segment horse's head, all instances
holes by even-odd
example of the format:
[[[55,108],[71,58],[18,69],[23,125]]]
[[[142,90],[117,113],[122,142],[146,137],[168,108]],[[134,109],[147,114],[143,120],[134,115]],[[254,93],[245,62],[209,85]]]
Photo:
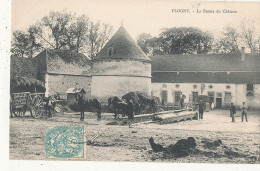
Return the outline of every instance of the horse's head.
[[[108,106],[109,108],[112,104],[112,101],[113,97],[109,97],[111,98],[108,98]]]

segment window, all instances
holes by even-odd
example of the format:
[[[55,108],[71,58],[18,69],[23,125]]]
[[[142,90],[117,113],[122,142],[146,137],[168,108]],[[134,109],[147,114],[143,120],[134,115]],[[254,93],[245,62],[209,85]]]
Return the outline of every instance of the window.
[[[163,84],[162,87],[163,88],[167,88],[167,84]]]
[[[178,88],[181,86],[178,84],[176,84],[175,87]]]
[[[211,91],[212,92],[208,92],[209,100],[209,102],[210,104],[215,101],[214,98],[215,100],[214,95],[215,97],[215,92]]]
[[[162,99],[161,97],[162,101],[163,106],[166,102],[167,104],[167,91],[162,91],[161,94],[162,92],[161,96],[162,94]]]
[[[114,48],[113,47],[109,47],[111,48],[108,48],[108,56],[113,56],[116,52]]]
[[[194,87],[192,88],[197,89],[197,85],[196,84],[192,86]]]
[[[195,103],[199,102],[198,101],[198,92],[192,92],[192,99],[193,97],[192,101]]]
[[[210,85],[208,86],[210,90],[211,89],[213,88],[213,85]]]
[[[254,93],[249,91],[249,92],[246,93],[246,96],[249,97],[253,97],[254,95]]]
[[[219,99],[220,98],[222,97],[222,93],[216,93],[216,95]]]
[[[232,86],[228,85],[227,84],[226,89],[230,89],[231,87]]]
[[[175,91],[175,104],[179,104],[180,100],[181,91],[180,93],[180,91]]]
[[[230,92],[225,92],[225,96],[224,101],[226,105],[230,104],[231,102],[232,97]]]
[[[247,84],[247,91],[253,91],[254,88],[253,84]]]

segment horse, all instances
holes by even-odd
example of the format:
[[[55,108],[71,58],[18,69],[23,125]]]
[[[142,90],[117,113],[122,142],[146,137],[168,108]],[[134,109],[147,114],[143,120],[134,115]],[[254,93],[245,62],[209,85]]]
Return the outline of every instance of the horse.
[[[118,114],[121,113],[122,113],[123,116],[125,116],[124,108],[125,110],[126,106],[125,108],[126,104],[127,103],[123,101],[123,100],[116,96],[112,97],[111,96],[108,100],[108,106],[110,109],[111,105],[114,111],[114,115],[115,113],[114,118],[116,119],[118,118]]]
[[[84,95],[78,94],[77,97],[79,108],[82,113],[83,117],[82,115],[81,118],[84,119],[84,111],[86,110],[91,111],[96,110],[97,114],[97,120],[101,120],[101,111],[102,107],[100,101],[97,99],[86,99],[82,96]]]

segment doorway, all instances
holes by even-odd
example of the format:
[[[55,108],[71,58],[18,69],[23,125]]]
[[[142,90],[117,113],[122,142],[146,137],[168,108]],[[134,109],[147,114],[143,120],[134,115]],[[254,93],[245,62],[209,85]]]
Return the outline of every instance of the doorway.
[[[162,105],[168,104],[167,103],[167,98],[168,100],[167,95],[168,94],[167,91],[162,91],[161,94],[162,92],[161,96],[162,94]]]
[[[216,108],[222,108],[222,98],[216,98]]]

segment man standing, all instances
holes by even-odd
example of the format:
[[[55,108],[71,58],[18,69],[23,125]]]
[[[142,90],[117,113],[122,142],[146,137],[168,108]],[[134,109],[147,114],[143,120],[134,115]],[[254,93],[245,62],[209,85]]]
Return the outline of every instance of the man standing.
[[[231,103],[230,110],[230,117],[232,117],[232,121],[230,122],[235,122],[235,117],[234,116],[236,112],[235,105],[234,107],[233,103]]]
[[[214,102],[212,102],[211,105],[211,110],[214,110],[215,106]]]
[[[244,115],[247,123],[248,122],[247,117],[247,112],[248,108],[246,104],[245,103],[244,101],[242,107],[241,105],[242,115],[242,121],[241,121],[242,123],[244,119]]]
[[[84,109],[85,111],[84,99],[83,95],[79,93],[77,96],[78,96],[77,101],[78,99],[78,104],[81,116],[80,119],[81,120],[85,121],[84,120]]]
[[[203,119],[204,105],[203,101],[201,100],[200,99],[198,106],[199,104],[199,119]]]
[[[131,124],[134,118],[134,105],[132,101],[130,100],[128,100],[127,103],[127,111],[128,121],[129,129],[131,126]]]

